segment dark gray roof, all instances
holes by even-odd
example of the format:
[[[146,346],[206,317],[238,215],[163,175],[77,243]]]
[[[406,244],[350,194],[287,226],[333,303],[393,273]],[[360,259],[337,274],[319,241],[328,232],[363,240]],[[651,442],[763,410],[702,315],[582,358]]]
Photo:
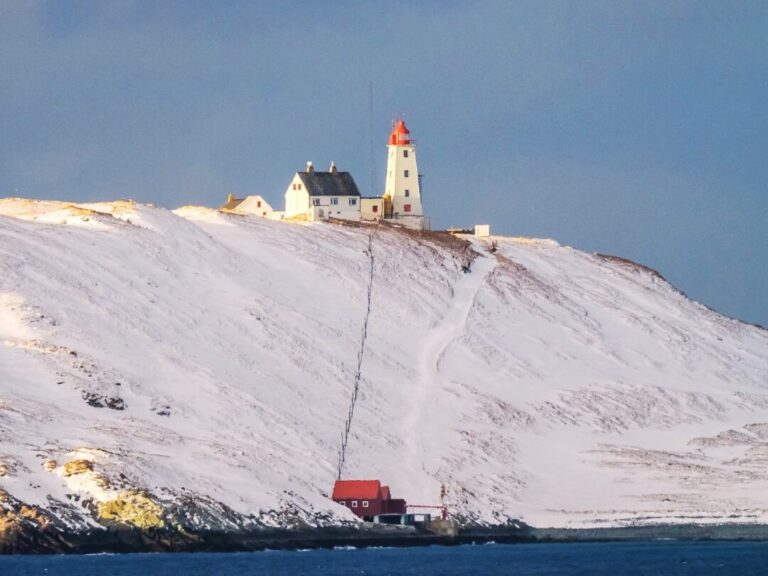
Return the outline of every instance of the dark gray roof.
[[[352,177],[349,172],[315,172],[300,172],[298,173],[310,196],[360,196],[360,193]]]

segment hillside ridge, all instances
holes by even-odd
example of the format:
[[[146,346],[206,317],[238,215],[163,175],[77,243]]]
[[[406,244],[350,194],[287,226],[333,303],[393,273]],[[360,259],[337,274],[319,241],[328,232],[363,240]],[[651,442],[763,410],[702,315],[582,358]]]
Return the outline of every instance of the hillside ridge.
[[[290,224],[189,206],[172,211],[126,201],[79,204],[6,198],[0,202],[0,505],[7,513],[0,532],[25,523],[40,526],[51,523],[74,532],[108,527],[235,530],[338,525],[355,521],[349,512],[327,499],[338,469],[339,442],[353,389],[368,298],[371,250],[375,256],[364,354],[344,470],[346,477],[379,478],[412,503],[435,504],[443,484],[450,513],[465,525],[504,525],[516,518],[535,526],[565,528],[682,523],[764,523],[768,424],[768,332],[721,315],[689,299],[651,269],[616,257],[582,252],[551,240],[493,237],[488,241],[364,225]]]

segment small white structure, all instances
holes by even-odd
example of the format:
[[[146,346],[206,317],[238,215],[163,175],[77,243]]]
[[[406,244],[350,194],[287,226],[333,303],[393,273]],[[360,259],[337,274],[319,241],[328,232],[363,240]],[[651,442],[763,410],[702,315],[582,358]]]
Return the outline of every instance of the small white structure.
[[[356,184],[349,172],[339,172],[333,162],[328,172],[316,172],[310,161],[305,171],[296,173],[288,186],[285,195],[285,218],[289,219],[314,221],[334,218],[359,221],[361,217],[361,196]]]
[[[420,181],[416,159],[415,147],[410,138],[410,133],[405,124],[404,120],[400,120],[395,123],[389,140],[388,151],[387,173],[384,193],[385,205],[385,218],[394,220],[399,224],[412,228],[425,229],[425,220],[422,209]]]
[[[239,213],[250,214],[268,218],[272,218],[273,214],[273,210],[270,204],[260,195],[251,195],[241,199],[229,194],[226,203],[219,209]]]
[[[361,197],[361,219],[367,221],[378,221],[384,218],[385,206],[385,201],[383,197]]]
[[[477,224],[479,225],[475,225],[475,229],[474,234],[477,237],[483,237],[485,238],[490,236],[490,225],[483,225]]]

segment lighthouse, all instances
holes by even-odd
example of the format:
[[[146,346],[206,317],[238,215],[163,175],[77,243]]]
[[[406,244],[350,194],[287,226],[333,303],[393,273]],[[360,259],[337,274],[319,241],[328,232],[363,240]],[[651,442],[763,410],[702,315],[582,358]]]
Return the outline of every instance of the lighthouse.
[[[410,228],[423,229],[425,221],[422,209],[420,185],[420,180],[417,165],[415,148],[404,120],[399,120],[394,123],[393,129],[389,137],[387,169],[384,197],[385,204],[384,209],[386,219],[391,219]]]

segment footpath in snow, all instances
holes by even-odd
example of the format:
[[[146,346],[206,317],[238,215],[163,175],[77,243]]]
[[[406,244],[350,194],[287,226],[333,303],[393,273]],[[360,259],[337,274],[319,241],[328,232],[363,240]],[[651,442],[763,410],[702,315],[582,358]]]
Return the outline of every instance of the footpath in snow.
[[[441,364],[445,355],[449,353],[451,345],[465,333],[467,322],[479,291],[483,286],[496,265],[496,259],[480,241],[473,239],[472,248],[478,253],[471,265],[471,271],[460,274],[453,288],[453,297],[444,315],[430,330],[427,336],[418,345],[418,377],[412,384],[412,398],[403,424],[403,436],[406,442],[405,467],[415,478],[410,484],[421,502],[433,502],[440,486],[425,483],[424,478],[436,472],[431,467],[433,456],[441,452],[440,446],[442,429],[451,424],[440,419],[439,402],[441,394],[441,382],[446,376],[441,374]]]

